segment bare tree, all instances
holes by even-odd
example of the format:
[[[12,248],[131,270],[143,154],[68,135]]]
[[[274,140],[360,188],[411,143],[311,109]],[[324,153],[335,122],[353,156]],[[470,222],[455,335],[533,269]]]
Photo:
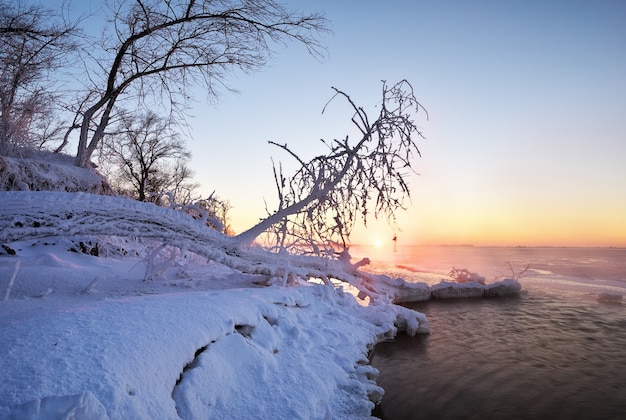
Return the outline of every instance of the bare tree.
[[[113,33],[108,39],[113,39],[112,45],[104,45],[104,50],[112,54],[97,61],[106,74],[104,88],[90,92],[93,98],[82,114],[76,162],[78,166],[86,166],[104,135],[118,99],[131,96],[140,102],[153,98],[164,99],[171,111],[181,111],[189,97],[188,86],[203,84],[209,96],[214,96],[217,86],[224,85],[226,76],[236,69],[246,72],[261,68],[272,54],[273,44],[293,41],[303,44],[313,55],[320,55],[323,50],[317,39],[321,32],[328,31],[325,18],[317,14],[304,15],[287,9],[273,0],[140,0],[130,1],[120,0],[113,12]]]
[[[232,236],[234,232],[230,223],[230,217],[229,215],[232,205],[229,200],[223,199],[214,193],[207,198],[198,201],[199,205],[206,210],[209,214],[213,214],[222,224],[222,232],[228,236]]]
[[[335,94],[330,100],[340,97],[347,101],[354,112],[351,121],[358,131],[360,137],[353,144],[347,135],[343,140],[322,141],[327,148],[327,152],[308,161],[302,159],[285,144],[269,142],[285,151],[299,163],[300,167],[292,177],[285,177],[281,167],[274,170],[278,196],[278,208],[258,224],[234,238],[240,243],[252,242],[266,231],[273,235],[272,244],[279,250],[287,249],[293,252],[322,254],[333,253],[339,248],[345,248],[355,221],[361,219],[366,223],[371,213],[375,217],[384,216],[391,222],[395,222],[396,211],[404,208],[404,200],[411,196],[406,178],[412,170],[412,157],[420,153],[414,139],[424,137],[413,119],[420,109],[424,110],[415,97],[412,86],[405,79],[392,86],[382,83],[382,97],[378,117],[372,122],[363,108],[356,105],[349,95],[334,87]]]
[[[233,236],[233,231],[230,222],[229,212],[233,208],[230,202],[221,198],[214,192],[206,198],[192,198],[182,202],[177,201],[176,196],[167,190],[166,192],[158,195],[157,205],[173,209],[187,214],[196,220],[200,220],[207,226],[222,233],[227,236]]]
[[[67,59],[67,54],[75,50],[76,45],[72,38],[77,32],[75,26],[62,21],[56,13],[39,5],[26,5],[24,1],[0,1],[0,148],[6,148],[9,144],[26,145],[41,142],[42,137],[49,140],[51,126],[48,124],[54,97],[53,84],[49,77],[52,72],[68,65],[72,61]],[[32,133],[37,128],[48,129],[38,138],[33,138]],[[53,128],[54,134],[58,134],[58,128]]]
[[[162,178],[160,185],[154,185],[151,190],[152,192],[167,191],[177,203],[189,204],[197,200],[195,191],[200,185],[193,180],[194,173],[188,165],[186,157],[179,157],[169,164],[164,165],[162,172],[167,175]]]
[[[102,144],[101,158],[110,162],[117,168],[117,177],[120,182],[118,186],[127,190],[140,201],[146,201],[150,192],[159,193],[167,188],[173,179],[180,185],[186,177],[192,175],[182,161],[189,159],[190,155],[178,133],[174,131],[168,122],[153,113],[138,115],[126,113],[121,116],[121,120],[116,133],[108,136]],[[168,170],[166,165],[168,161],[173,161],[175,170],[180,172]]]

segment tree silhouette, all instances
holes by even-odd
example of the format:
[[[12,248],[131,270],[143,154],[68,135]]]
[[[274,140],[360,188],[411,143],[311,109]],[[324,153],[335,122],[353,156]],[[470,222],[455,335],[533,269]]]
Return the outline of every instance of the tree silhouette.
[[[117,167],[116,173],[121,189],[126,190],[140,201],[147,201],[149,192],[160,193],[168,188],[171,181],[182,183],[183,179],[177,179],[183,169],[183,173],[189,178],[190,174],[183,161],[187,160],[190,155],[178,133],[172,130],[168,122],[153,113],[142,115],[130,114],[126,113],[122,117],[116,133],[107,137],[102,148],[103,160],[108,161]],[[167,168],[166,161],[174,161],[173,170]]]
[[[215,96],[218,87],[226,84],[225,78],[235,70],[248,72],[262,68],[271,55],[274,44],[294,41],[303,45],[314,55],[321,55],[323,50],[318,39],[321,32],[328,31],[326,20],[319,14],[302,14],[294,12],[271,0],[246,1],[242,0],[136,0],[117,2],[112,16],[112,35],[103,38],[103,51],[111,54],[97,59],[99,67],[105,73],[103,82],[96,82],[88,95],[81,113],[80,131],[76,161],[78,166],[86,166],[104,135],[118,101],[123,97],[132,98],[140,103],[156,98],[155,103],[164,103],[173,112],[182,112],[189,100],[191,86],[203,85],[209,96]]]
[[[53,82],[49,76],[52,72],[70,64],[68,55],[77,48],[73,38],[77,33],[76,27],[59,20],[54,11],[39,5],[26,5],[22,0],[7,2],[0,0],[0,151],[12,145],[36,145],[46,141],[48,137],[59,134],[59,126],[53,126],[50,116],[54,97]],[[43,140],[34,138],[35,129],[40,129]]]

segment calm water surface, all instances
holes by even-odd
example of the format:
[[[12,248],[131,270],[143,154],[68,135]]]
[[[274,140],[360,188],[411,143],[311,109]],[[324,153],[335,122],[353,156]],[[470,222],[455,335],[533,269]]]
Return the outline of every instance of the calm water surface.
[[[542,264],[524,284],[524,291],[519,297],[436,301],[411,304],[410,307],[427,314],[432,333],[412,338],[400,335],[392,342],[379,343],[371,355],[371,364],[381,371],[377,383],[387,391],[381,404],[373,414],[384,419],[500,418],[505,419],[626,419],[626,304],[608,304],[597,301],[598,291],[626,291],[620,272],[624,263],[618,254],[610,264],[606,261],[589,263],[589,259],[602,260],[603,256],[565,252],[559,256],[553,255],[543,260]],[[581,266],[587,271],[581,275]]]

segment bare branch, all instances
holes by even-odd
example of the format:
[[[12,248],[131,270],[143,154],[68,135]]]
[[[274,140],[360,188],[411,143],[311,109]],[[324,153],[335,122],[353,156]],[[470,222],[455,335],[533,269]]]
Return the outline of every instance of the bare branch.
[[[404,209],[404,200],[411,198],[406,176],[412,171],[412,158],[420,155],[415,139],[424,137],[414,122],[414,117],[423,108],[415,98],[412,87],[405,79],[391,87],[383,81],[381,108],[376,120],[371,122],[364,108],[357,106],[349,95],[335,87],[331,101],[341,97],[349,104],[354,112],[351,120],[362,136],[355,144],[351,144],[347,135],[344,140],[322,141],[329,148],[327,154],[318,156],[307,162],[285,144],[269,142],[285,151],[301,166],[288,180],[284,179],[281,172],[278,209],[257,225],[235,237],[239,242],[251,242],[264,232],[270,232],[277,250],[288,248],[294,252],[335,254],[337,246],[345,247],[355,222],[361,218],[365,224],[372,213],[375,218],[383,215],[390,223],[395,223],[396,211]]]
[[[141,114],[123,113],[121,117],[117,130],[106,138],[102,145],[102,150],[100,154],[101,164],[105,168],[112,165],[112,180],[120,193],[126,193],[142,201],[149,199],[151,193],[161,193],[172,188],[181,187],[183,182],[191,176],[191,171],[186,167],[185,163],[191,155],[186,149],[184,143],[170,122],[159,117],[153,113]]]
[[[1,4],[0,11],[0,95],[0,151],[13,146],[40,146],[51,140],[51,132],[57,138],[58,130],[49,131],[53,119],[51,114],[56,100],[56,83],[51,76],[53,72],[69,65],[68,54],[76,50],[74,39],[77,33],[76,24],[63,23],[57,12],[41,6],[29,5],[19,1]]]
[[[109,59],[104,92],[86,109],[81,127],[77,157],[77,165],[86,165],[101,139],[117,101],[130,95],[143,100],[148,96],[168,98],[170,111],[182,112],[188,101],[188,86],[203,85],[211,97],[216,95],[216,85],[225,86],[226,77],[235,70],[249,72],[262,68],[273,53],[273,45],[294,41],[305,46],[311,54],[317,57],[323,56],[324,50],[319,40],[321,34],[328,31],[326,20],[319,14],[301,15],[288,10],[272,0],[247,1],[237,0],[144,0],[132,2],[122,0],[113,12],[115,43],[106,49],[115,53]]]

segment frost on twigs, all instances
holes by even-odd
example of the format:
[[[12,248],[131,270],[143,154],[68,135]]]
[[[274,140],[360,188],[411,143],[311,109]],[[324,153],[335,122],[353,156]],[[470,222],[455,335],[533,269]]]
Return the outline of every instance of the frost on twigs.
[[[473,273],[466,269],[457,269],[453,267],[453,268],[449,274],[450,277],[459,283],[466,283],[475,282],[484,285],[486,280],[485,277],[481,276],[477,273]]]
[[[169,192],[163,192],[159,194],[151,194],[153,199],[158,205],[182,212],[190,216],[194,219],[200,221],[208,227],[222,233],[226,233],[226,218],[225,214],[230,205],[225,201],[220,199],[213,193],[205,199],[190,199],[183,203],[177,202],[173,193]]]
[[[281,164],[274,165],[274,175],[278,199],[277,207],[260,223],[235,237],[238,243],[250,243],[264,234],[269,248],[275,252],[286,248],[291,254],[314,255],[335,258],[337,253],[347,246],[350,234],[356,222],[361,221],[366,225],[371,218],[385,217],[389,223],[394,223],[396,212],[405,209],[405,203],[410,197],[408,177],[413,171],[412,158],[421,155],[415,141],[423,136],[415,121],[416,114],[426,112],[414,96],[413,89],[408,81],[403,80],[392,86],[382,82],[382,99],[378,106],[378,115],[373,120],[363,107],[358,106],[348,94],[336,88],[330,101],[324,108],[324,113],[334,99],[341,99],[347,103],[353,113],[349,119],[357,138],[353,139],[348,135],[331,141],[322,140],[325,152],[309,160],[302,157],[285,143],[269,142],[291,157],[299,167],[290,177],[285,174]]]
[[[20,267],[20,260],[17,260],[15,264],[14,269],[8,283],[5,294],[4,298],[4,302],[5,301],[9,300],[9,297],[13,286],[15,281],[15,279]]]
[[[150,249],[143,261],[146,266],[144,277],[144,281],[159,279],[164,279],[166,271],[172,268],[179,266],[177,259],[179,253],[183,253],[178,248],[168,247],[164,244],[157,244]]]

